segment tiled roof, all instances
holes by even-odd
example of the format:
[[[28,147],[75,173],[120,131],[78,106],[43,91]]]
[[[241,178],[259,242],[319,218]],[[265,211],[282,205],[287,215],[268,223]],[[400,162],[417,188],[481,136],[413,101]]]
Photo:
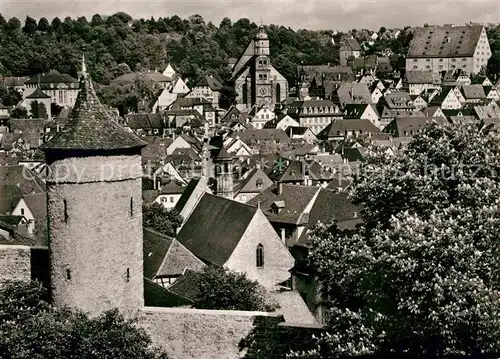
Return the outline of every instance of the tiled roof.
[[[0,182],[0,214],[11,213],[14,208],[22,197],[23,194],[21,190],[18,186],[10,184],[5,184],[2,182]]]
[[[45,193],[36,193],[32,194],[23,196],[23,198],[33,215],[36,220],[44,220],[47,216],[47,198]]]
[[[359,119],[363,114],[369,104],[347,104],[344,108],[343,110],[345,119]]]
[[[222,85],[214,76],[210,75],[205,75],[202,79],[196,86],[198,87],[205,86],[209,87],[212,91],[219,91],[222,89]]]
[[[346,38],[343,40],[344,46],[346,46],[352,51],[360,51],[362,50],[361,47],[356,39],[352,38]]]
[[[439,74],[431,71],[407,71],[405,75],[406,75],[406,79],[409,85],[410,84],[433,84],[437,85],[441,83],[441,78]]]
[[[224,146],[222,146],[219,151],[216,157],[214,158],[221,160],[231,159],[234,157],[230,154],[229,154]]]
[[[156,276],[161,267],[165,257],[174,239],[173,238],[159,233],[149,228],[143,228],[143,245],[144,277],[152,279]]]
[[[25,98],[30,99],[37,99],[50,98],[52,97],[48,95],[41,90],[40,87],[37,87],[35,91]]]
[[[462,93],[466,99],[486,99],[486,95],[484,91],[484,87],[481,85],[474,84],[476,85],[470,85],[462,86],[461,89]]]
[[[245,174],[245,178],[239,183],[239,193],[253,193],[260,192],[270,187],[273,183],[266,174],[262,170],[258,168],[253,168],[250,172]],[[262,187],[260,188],[257,186],[258,182]]]
[[[355,103],[361,103],[368,104],[372,103],[372,97],[367,85],[368,84],[362,83],[342,83],[334,93],[333,96],[333,100],[340,105],[350,104]]]
[[[319,223],[327,225],[334,220],[338,222],[355,219],[360,215],[360,208],[351,202],[348,197],[348,193],[338,193],[335,191],[327,189],[321,189],[310,211],[309,220],[306,230],[304,230],[298,240],[297,244],[307,245],[309,239],[309,235],[308,231]]]
[[[200,200],[177,236],[177,240],[196,256],[206,262],[222,266],[229,258],[236,247],[254,216],[257,210],[255,207],[213,195],[205,193]]]
[[[67,74],[62,74],[55,70],[50,70],[48,73],[34,76],[25,82],[24,84],[39,84],[42,86],[45,84],[58,83],[75,84],[79,82],[76,79]]]
[[[184,274],[173,283],[167,290],[191,302],[195,302],[199,294],[199,274],[192,270],[187,269]]]
[[[473,56],[483,28],[482,26],[428,26],[430,27],[417,28],[410,43],[407,58],[436,57],[434,58],[447,57],[466,57]]]
[[[160,285],[155,283],[151,280],[147,278],[144,278],[144,301],[146,306],[159,307],[172,307],[187,306],[192,304],[192,301],[186,299],[181,297],[170,291],[166,288]]]
[[[127,114],[125,117],[126,122],[128,127],[132,129],[142,129],[146,130],[153,129],[159,129],[164,127],[163,115],[159,113],[141,113],[139,114]]]
[[[290,141],[289,137],[286,134],[283,130],[275,129],[259,129],[251,130],[249,129],[244,131],[239,132],[238,134],[241,140],[247,144],[251,144],[260,141],[275,141],[279,143],[286,143]]]
[[[5,185],[11,185],[19,187],[23,195],[26,195],[34,193],[44,193],[46,190],[45,184],[40,177],[31,170],[26,167],[22,165],[15,165],[11,166],[0,166],[0,184]]]
[[[156,71],[148,71],[144,72],[135,72],[122,75],[113,80],[113,82],[132,82],[138,79],[143,78],[156,82],[171,82],[176,78],[169,77],[160,73]]]
[[[194,178],[190,180],[190,181],[179,199],[176,204],[175,209],[178,213],[180,213],[187,202],[200,181],[200,179],[198,178]]]
[[[343,136],[346,131],[362,131],[363,134],[368,134],[379,133],[380,131],[373,123],[366,119],[349,119],[347,120],[335,120],[331,122],[327,127],[318,134],[317,138],[327,138],[332,137]]]
[[[144,205],[145,204],[150,204],[154,202],[158,197],[159,193],[159,190],[146,190],[142,192],[142,197]]]
[[[321,188],[318,187],[295,185],[291,185],[283,184],[281,196],[278,193],[278,189],[276,185],[269,188],[250,200],[248,204],[256,206],[260,204],[261,208],[267,216],[270,222],[274,222],[294,224],[307,220],[304,215],[304,210]],[[278,201],[284,201],[284,208],[277,214],[272,211],[273,203]]]
[[[13,132],[21,132],[23,133],[28,132],[32,132],[43,133],[46,126],[50,123],[48,120],[40,119],[10,119],[10,130]]]
[[[386,93],[384,96],[385,103],[386,103],[389,109],[401,109],[414,108],[413,102],[410,96],[407,92],[401,91],[394,91],[390,93]]]
[[[433,118],[429,117],[401,117],[392,121],[384,130],[384,132],[388,132],[397,137],[402,137],[411,136],[415,134],[419,131],[425,126],[433,121],[442,124],[447,122],[447,120],[441,117],[437,117]]]
[[[128,132],[115,122],[111,118],[109,114],[103,107],[96,95],[92,81],[88,74],[84,74],[80,82],[80,89],[76,101],[69,119],[62,131],[58,132],[50,141],[41,146],[44,151],[59,150],[113,150],[144,147],[146,143],[134,135]]]

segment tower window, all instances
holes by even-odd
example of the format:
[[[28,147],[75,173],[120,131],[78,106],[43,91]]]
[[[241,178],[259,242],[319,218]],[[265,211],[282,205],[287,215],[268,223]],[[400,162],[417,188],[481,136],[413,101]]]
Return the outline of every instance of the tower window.
[[[65,200],[63,200],[64,212],[64,222],[67,223],[68,221],[69,216],[68,215],[67,201]]]
[[[256,249],[256,265],[258,268],[262,268],[264,265],[264,248],[262,244],[258,244],[257,248]]]
[[[24,208],[21,208],[21,215],[24,215],[25,213]]]
[[[133,217],[134,212],[134,208],[133,199],[131,196],[130,201],[130,217]]]
[[[67,280],[71,280],[71,271],[70,269],[66,269],[66,278]]]
[[[126,271],[126,281],[129,282],[130,280],[130,268],[127,268]]]

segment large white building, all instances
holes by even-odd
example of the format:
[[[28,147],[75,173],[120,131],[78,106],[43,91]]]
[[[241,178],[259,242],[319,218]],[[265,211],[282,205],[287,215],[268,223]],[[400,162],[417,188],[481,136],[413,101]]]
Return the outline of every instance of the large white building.
[[[460,69],[471,74],[476,74],[486,67],[492,54],[485,28],[481,25],[459,26],[448,25],[444,26],[432,26],[415,29],[414,36],[410,44],[406,60],[406,71],[427,71],[440,72],[450,70],[456,70]]]

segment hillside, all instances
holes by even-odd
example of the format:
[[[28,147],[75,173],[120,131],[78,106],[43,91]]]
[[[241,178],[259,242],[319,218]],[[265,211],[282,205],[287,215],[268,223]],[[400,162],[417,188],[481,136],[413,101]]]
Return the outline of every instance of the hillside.
[[[241,19],[233,23],[230,19],[226,18],[217,26],[211,23],[206,23],[200,15],[194,15],[184,20],[176,16],[166,18],[133,20],[128,14],[118,13],[108,17],[94,15],[90,21],[83,17],[72,19],[68,17],[63,20],[56,18],[50,21],[44,18],[38,21],[28,16],[22,24],[18,18],[12,18],[7,21],[0,15],[0,45],[4,51],[0,55],[0,72],[5,75],[32,75],[53,69],[76,76],[82,45],[86,45],[86,56],[89,68],[96,82],[104,84],[125,72],[143,69],[154,69],[163,70],[170,61],[176,70],[193,82],[205,73],[217,70],[222,78],[227,78],[227,58],[236,58],[242,53],[259,26],[248,19]],[[281,26],[271,25],[266,27],[271,43],[271,57],[274,65],[290,82],[294,82],[297,64],[318,64],[335,63],[338,58],[338,45],[332,43],[332,31],[315,31],[301,30],[297,31]],[[389,43],[385,45],[401,48],[401,44]],[[337,44],[342,34],[338,33],[335,38]]]

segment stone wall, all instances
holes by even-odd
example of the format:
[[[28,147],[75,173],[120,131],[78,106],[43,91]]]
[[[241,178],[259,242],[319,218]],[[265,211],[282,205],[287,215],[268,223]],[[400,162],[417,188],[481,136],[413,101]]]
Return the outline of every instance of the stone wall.
[[[31,278],[31,255],[29,246],[13,245],[0,245],[0,285],[9,280],[22,280],[29,281]]]
[[[69,306],[76,307],[93,315],[115,307],[125,311],[143,307],[143,252],[141,177],[140,173],[141,165],[140,156],[112,156],[62,160],[54,163],[50,167],[59,177],[47,181],[52,298],[57,306]]]
[[[139,321],[140,325],[145,328],[151,337],[153,345],[166,351],[170,359],[191,359],[195,358],[212,359],[233,359],[243,357],[239,349],[240,344],[252,331],[256,317],[262,322],[278,323],[283,321],[282,317],[272,313],[256,312],[234,311],[205,310],[178,308],[163,308],[145,307],[140,314]],[[277,328],[277,324],[272,327]]]

